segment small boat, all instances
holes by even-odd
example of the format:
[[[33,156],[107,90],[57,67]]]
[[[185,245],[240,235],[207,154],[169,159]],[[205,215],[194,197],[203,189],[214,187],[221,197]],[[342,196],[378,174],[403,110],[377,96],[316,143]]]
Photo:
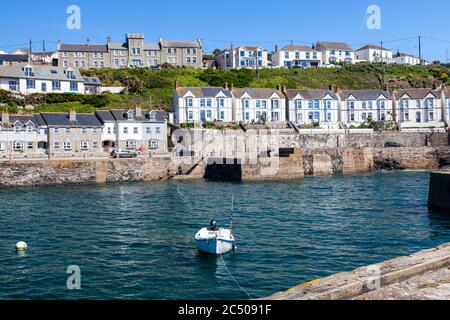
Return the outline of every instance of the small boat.
[[[209,228],[203,228],[196,234],[195,239],[197,243],[197,247],[199,251],[209,254],[219,256],[227,253],[231,251],[235,252],[236,248],[236,242],[234,237],[232,234],[231,229],[225,229],[223,228],[217,229],[217,225],[215,220],[212,220]]]

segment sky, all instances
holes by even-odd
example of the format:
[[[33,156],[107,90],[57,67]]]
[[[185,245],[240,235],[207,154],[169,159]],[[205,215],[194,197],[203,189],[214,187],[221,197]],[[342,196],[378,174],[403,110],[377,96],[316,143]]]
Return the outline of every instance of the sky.
[[[272,52],[276,44],[283,46],[291,43],[311,46],[316,41],[333,41],[346,42],[355,49],[370,43],[379,44],[383,41],[387,49],[419,55],[418,36],[422,35],[422,54],[425,59],[446,62],[450,54],[450,0],[430,0],[426,1],[412,0],[324,0],[320,1],[290,0],[249,0],[204,1],[200,0],[173,0],[169,1],[139,0],[118,1],[114,0],[39,0],[8,1],[8,14],[3,14],[0,23],[0,50],[8,52],[18,47],[28,47],[27,43],[32,39],[34,51],[41,51],[45,39],[47,51],[55,49],[59,38],[65,43],[85,43],[89,38],[91,43],[105,44],[108,36],[115,42],[124,42],[125,33],[144,33],[148,43],[157,42],[159,36],[168,39],[179,40],[202,39],[206,51],[240,45],[259,45]],[[71,30],[67,28],[66,22],[70,15],[65,12],[70,5],[78,5],[81,13],[81,29]],[[366,20],[372,16],[366,13],[369,5],[378,5],[381,13],[381,29],[368,29]]]

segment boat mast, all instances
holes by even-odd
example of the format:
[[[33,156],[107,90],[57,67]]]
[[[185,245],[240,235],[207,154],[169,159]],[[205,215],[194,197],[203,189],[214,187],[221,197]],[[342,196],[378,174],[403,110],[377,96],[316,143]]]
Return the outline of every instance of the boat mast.
[[[230,221],[230,234],[232,231],[233,219],[234,203],[234,195],[233,193],[232,198],[231,214]]]

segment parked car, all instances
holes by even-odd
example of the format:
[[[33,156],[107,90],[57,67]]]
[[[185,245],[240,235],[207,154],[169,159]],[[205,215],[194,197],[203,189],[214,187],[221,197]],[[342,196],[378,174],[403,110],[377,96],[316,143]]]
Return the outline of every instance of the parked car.
[[[391,142],[386,142],[385,147],[386,148],[400,148],[405,147],[405,146],[401,144],[396,142],[390,141]]]
[[[138,156],[137,152],[129,150],[118,150],[120,151],[114,150],[111,154],[111,156],[117,159],[118,158],[135,158]]]

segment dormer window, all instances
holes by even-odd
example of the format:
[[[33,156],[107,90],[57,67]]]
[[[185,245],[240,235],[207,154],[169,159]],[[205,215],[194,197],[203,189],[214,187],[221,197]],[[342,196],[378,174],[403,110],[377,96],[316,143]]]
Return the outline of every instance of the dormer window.
[[[27,66],[24,68],[24,72],[25,76],[29,77],[33,76],[33,68],[31,66]]]
[[[131,111],[130,110],[127,114],[127,119],[129,120],[133,120],[134,118],[134,113]]]
[[[14,128],[14,132],[16,133],[20,133],[21,131],[21,126],[19,125],[15,125]]]
[[[156,118],[154,113],[151,113],[150,116],[150,120],[154,121]]]
[[[28,133],[32,133],[33,131],[33,126],[32,125],[28,125],[27,127],[27,131]]]
[[[66,75],[68,79],[75,79],[75,75],[73,70],[69,69],[66,70]]]

